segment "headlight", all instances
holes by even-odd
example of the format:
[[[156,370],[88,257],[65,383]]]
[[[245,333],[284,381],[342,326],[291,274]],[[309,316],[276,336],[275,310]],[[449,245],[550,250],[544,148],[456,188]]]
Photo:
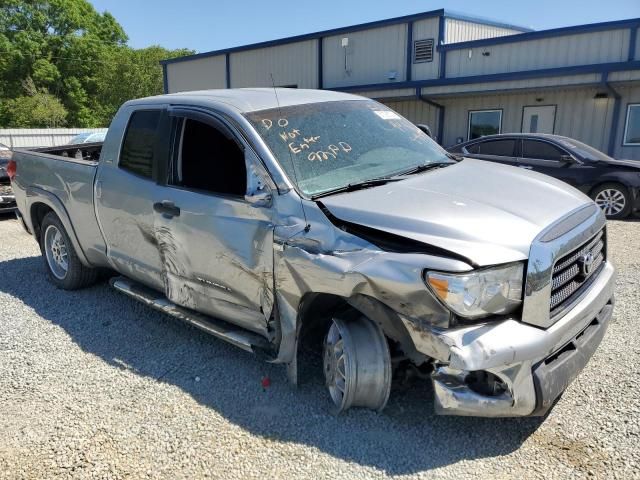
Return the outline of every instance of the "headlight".
[[[524,264],[520,263],[459,274],[432,272],[426,272],[425,280],[439,299],[455,313],[470,320],[497,314],[506,314],[516,309],[522,302]]]

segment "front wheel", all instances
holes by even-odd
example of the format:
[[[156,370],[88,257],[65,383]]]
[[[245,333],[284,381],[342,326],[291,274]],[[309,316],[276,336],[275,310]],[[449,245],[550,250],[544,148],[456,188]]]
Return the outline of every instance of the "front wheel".
[[[608,219],[621,219],[627,217],[631,211],[631,198],[626,187],[620,184],[614,183],[607,183],[596,188],[592,193],[592,198],[595,202],[603,211]]]
[[[79,289],[94,284],[98,277],[98,270],[84,266],[78,257],[61,221],[53,212],[46,214],[40,226],[40,244],[49,278],[52,283],[59,288],[67,290]]]
[[[325,383],[338,412],[343,411],[353,406],[359,406],[381,411],[386,405],[390,394],[392,373],[389,347],[385,336],[380,327],[362,316],[351,320],[333,318],[325,338],[323,349]]]

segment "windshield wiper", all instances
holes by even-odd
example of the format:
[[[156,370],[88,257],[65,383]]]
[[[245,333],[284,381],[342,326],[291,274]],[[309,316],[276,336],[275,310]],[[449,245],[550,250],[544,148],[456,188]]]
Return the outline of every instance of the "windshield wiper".
[[[391,179],[400,179],[405,176],[421,173],[430,170],[447,166],[454,164],[454,162],[437,162],[433,163],[419,165],[411,169],[397,174],[392,177],[388,177]]]
[[[311,198],[314,199],[324,196],[332,194],[356,191],[376,186],[383,185],[390,182],[394,182],[402,180],[402,178],[392,177],[379,177],[377,178],[371,179],[358,182],[350,183],[348,185],[323,192],[312,196]]]

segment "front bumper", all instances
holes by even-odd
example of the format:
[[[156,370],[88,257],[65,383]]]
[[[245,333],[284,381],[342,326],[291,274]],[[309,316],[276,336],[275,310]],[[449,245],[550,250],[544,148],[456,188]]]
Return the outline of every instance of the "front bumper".
[[[2,213],[13,212],[17,210],[17,206],[16,202],[15,197],[0,196],[0,213]]]
[[[14,195],[10,185],[0,184],[0,213],[11,212],[17,210],[17,205],[15,195]]]
[[[438,414],[496,417],[542,415],[548,411],[559,396],[582,370],[602,340],[612,314],[615,271],[608,261],[597,278],[571,309],[559,320],[546,330],[510,319],[495,323],[448,330],[434,330],[428,334],[408,327],[416,348],[436,359],[438,365],[432,376],[435,398],[435,409]],[[472,387],[468,379],[471,372],[485,372],[498,378],[506,388],[498,394],[485,394]]]

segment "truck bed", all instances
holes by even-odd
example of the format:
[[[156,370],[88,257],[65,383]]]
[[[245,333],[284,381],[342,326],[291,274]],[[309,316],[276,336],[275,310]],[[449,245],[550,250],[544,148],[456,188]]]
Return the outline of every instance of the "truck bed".
[[[93,143],[89,143],[65,145],[54,147],[42,147],[27,150],[31,152],[60,157],[97,163],[99,160],[103,142],[97,142]]]
[[[88,262],[95,265],[104,265],[106,247],[95,215],[93,187],[102,146],[102,142],[93,144],[66,145],[58,147],[48,147],[29,150],[23,149],[15,149],[13,157],[17,165],[17,176],[13,183],[17,203],[21,211],[32,215],[34,205],[40,202],[54,210],[59,217],[66,216],[74,221],[69,223]]]

